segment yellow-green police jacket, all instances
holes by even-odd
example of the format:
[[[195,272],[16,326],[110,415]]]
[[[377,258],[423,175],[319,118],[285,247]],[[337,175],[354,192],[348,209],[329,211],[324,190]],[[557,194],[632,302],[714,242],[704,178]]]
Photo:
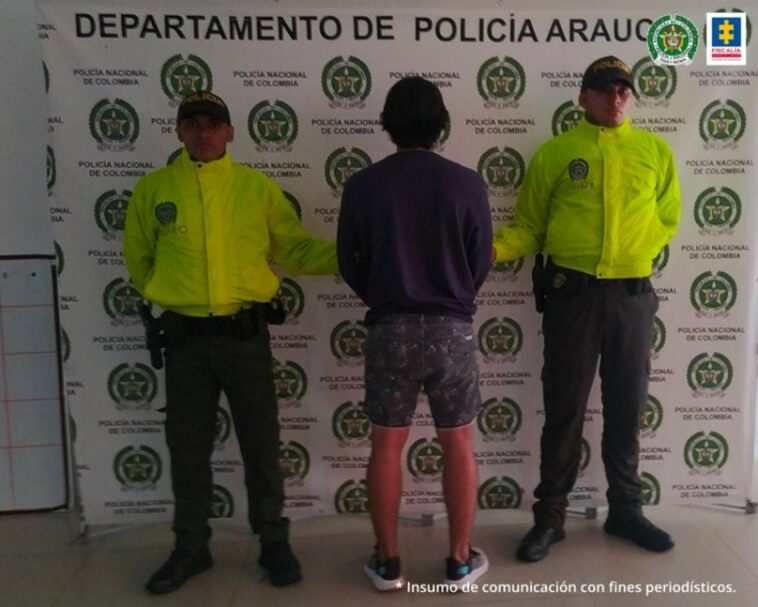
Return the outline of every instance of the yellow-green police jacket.
[[[593,126],[584,119],[573,129],[549,141],[539,148],[530,163],[518,198],[513,222],[496,230],[494,245],[498,261],[511,260],[542,250],[549,255],[557,265],[577,270],[602,278],[646,277],[651,273],[652,261],[676,233],[681,215],[679,183],[671,149],[662,138],[631,126],[628,118],[617,128]]]
[[[175,163],[145,176],[137,183],[128,205],[124,239],[124,257],[132,280],[143,296],[165,309],[192,316],[228,315],[253,302],[268,302],[278,290],[279,280],[269,267],[268,258],[272,259],[292,274],[325,274],[337,272],[336,248],[334,242],[311,238],[303,229],[296,214],[276,183],[262,173],[233,162],[228,152],[221,159],[207,163],[192,161],[185,149]]]

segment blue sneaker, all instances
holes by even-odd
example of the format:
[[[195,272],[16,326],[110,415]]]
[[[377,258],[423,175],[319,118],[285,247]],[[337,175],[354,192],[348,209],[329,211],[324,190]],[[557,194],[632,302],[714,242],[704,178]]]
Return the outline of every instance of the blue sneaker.
[[[400,562],[399,557],[393,557],[382,563],[379,562],[377,554],[375,552],[364,565],[363,570],[372,582],[375,588],[380,591],[391,591],[403,589],[406,581],[400,572]]]
[[[474,582],[488,570],[489,564],[488,559],[484,551],[479,548],[470,548],[469,553],[469,560],[465,563],[461,563],[449,556],[446,561],[446,576],[445,583],[458,588],[462,588],[465,584]]]

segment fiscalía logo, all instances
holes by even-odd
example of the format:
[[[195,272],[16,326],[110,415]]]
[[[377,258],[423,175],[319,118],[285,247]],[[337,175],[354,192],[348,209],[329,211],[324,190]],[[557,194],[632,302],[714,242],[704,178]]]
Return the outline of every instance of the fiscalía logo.
[[[584,115],[584,110],[572,101],[566,101],[557,108],[553,115],[551,123],[553,136],[556,136],[571,130],[577,126]]]
[[[370,445],[370,436],[371,424],[361,402],[354,403],[349,401],[342,404],[335,410],[332,419],[332,429],[334,436],[338,439],[340,447],[364,447]]]
[[[643,471],[640,475],[642,505],[646,506],[651,505],[656,505],[660,503],[661,493],[661,489],[660,484],[656,477],[651,474]]]
[[[113,465],[116,478],[121,483],[123,491],[140,491],[155,490],[162,473],[162,462],[158,453],[153,449],[143,445],[138,446],[128,446],[122,449],[116,454]]]
[[[178,54],[169,58],[164,64],[161,70],[161,84],[163,91],[168,98],[171,107],[177,107],[185,97],[195,92],[212,90],[213,82],[212,73],[207,63],[201,58],[190,53],[186,58]]]
[[[436,482],[441,478],[443,465],[443,456],[441,444],[436,438],[430,440],[422,438],[413,443],[407,453],[407,466],[415,482]]]
[[[569,163],[568,170],[569,176],[572,181],[578,181],[587,179],[589,172],[589,163],[584,159],[578,158],[573,160]]]
[[[223,451],[231,435],[232,425],[232,421],[230,413],[225,408],[218,406],[216,410],[216,416],[214,430],[214,450],[219,451]]]
[[[519,324],[513,319],[507,317],[499,318],[494,317],[484,322],[480,328],[478,335],[479,350],[483,353],[485,362],[514,362],[523,345],[523,332]]]
[[[260,102],[251,109],[248,118],[248,127],[249,133],[256,145],[256,150],[260,152],[269,152],[290,151],[298,133],[298,122],[296,114],[292,107],[280,100],[272,102],[266,101]]]
[[[365,108],[365,101],[371,90],[372,83],[370,71],[366,64],[360,59],[354,56],[346,58],[339,56],[330,60],[325,66],[322,72],[322,88],[329,101],[330,107],[344,109]]]
[[[653,334],[651,342],[651,350],[650,355],[651,359],[656,359],[659,357],[660,353],[665,345],[667,335],[665,325],[661,319],[655,315],[653,323]]]
[[[653,259],[651,276],[654,278],[660,278],[663,272],[669,263],[670,255],[670,247],[667,243],[657,256]]]
[[[647,57],[643,57],[633,67],[632,74],[635,84],[634,94],[637,106],[642,107],[667,107],[677,87],[677,80],[676,67],[656,64],[653,60]]]
[[[283,191],[284,196],[288,201],[297,215],[298,219],[302,220],[302,207],[300,203],[296,197],[291,193],[287,191]]]
[[[487,185],[490,194],[498,196],[515,195],[524,178],[525,170],[525,164],[522,156],[515,149],[508,147],[499,148],[493,147],[484,152],[479,159],[477,167],[478,172]]]
[[[492,398],[485,401],[478,415],[477,424],[485,442],[498,441],[514,441],[522,423],[522,414],[520,406],[512,399],[505,397],[501,399]]]
[[[523,490],[515,480],[506,476],[499,477],[495,476],[488,479],[481,485],[478,491],[478,503],[480,509],[504,509],[519,508],[522,500]]]
[[[122,278],[117,278],[110,282],[106,287],[104,291],[102,300],[105,311],[110,318],[112,326],[133,326],[141,323],[139,312],[139,306],[146,303],[137,289],[132,282]]]
[[[127,410],[134,411],[151,409],[151,404],[157,394],[158,384],[157,376],[151,368],[141,363],[125,363],[117,366],[108,375],[108,391],[110,396],[115,403],[117,410]]]
[[[706,13],[706,33],[707,49],[706,64],[722,66],[746,66],[747,54],[747,15],[743,12],[729,12]]]
[[[358,148],[353,148],[349,149],[342,147],[336,150],[329,155],[325,163],[325,176],[328,184],[332,190],[333,196],[339,198],[346,182],[353,174],[371,165],[372,162],[369,156],[362,150]]]
[[[712,187],[703,191],[698,197],[694,205],[694,216],[701,235],[731,235],[741,216],[742,204],[740,197],[735,191],[727,187],[717,189]]]
[[[46,161],[47,186],[49,194],[56,182],[57,176],[57,172],[56,161],[54,151],[51,146],[47,146]]]
[[[282,278],[277,296],[281,301],[286,313],[286,318],[285,323],[294,325],[298,324],[298,320],[304,309],[305,305],[305,295],[303,289],[293,280],[289,278]]]
[[[710,475],[719,475],[728,458],[729,452],[728,442],[722,435],[716,432],[699,432],[694,434],[686,441],[684,449],[684,457],[691,474]]]
[[[704,149],[721,149],[736,148],[745,131],[746,125],[746,115],[740,104],[728,98],[726,101],[716,100],[707,105],[701,114],[699,126],[699,133],[704,142]]]
[[[649,394],[642,410],[640,418],[640,438],[654,438],[663,421],[663,417],[664,413],[662,403],[655,397]]]
[[[108,241],[122,238],[125,224],[126,213],[128,205],[132,192],[128,190],[123,190],[119,193],[117,190],[113,189],[102,194],[96,201],[94,212],[96,224],[103,234],[103,238]]]
[[[286,484],[291,487],[304,485],[304,477],[308,474],[310,466],[310,455],[306,448],[300,443],[293,441],[280,442],[279,457],[279,464],[282,475]]]
[[[275,360],[273,370],[273,376],[275,392],[279,406],[284,408],[301,406],[301,402],[307,391],[307,376],[305,370],[299,365],[292,361],[288,361],[281,363]]]
[[[89,121],[91,135],[98,143],[98,149],[102,151],[134,151],[134,142],[139,134],[139,118],[133,107],[125,101],[117,98],[112,102],[107,98],[99,101],[91,110]]]
[[[368,512],[368,494],[366,480],[348,480],[340,485],[335,494],[335,507],[337,512],[341,514],[363,514]]]
[[[688,65],[692,63],[697,51],[699,37],[696,27],[688,18],[680,15],[664,15],[655,20],[649,28],[647,35],[647,45],[650,56],[657,65]]]
[[[515,260],[503,262],[497,262],[493,264],[490,272],[489,279],[498,282],[515,282],[518,278],[519,272],[523,269],[524,263],[524,258],[519,258]]]
[[[688,366],[687,373],[688,384],[692,390],[693,396],[706,398],[723,397],[732,380],[733,370],[731,363],[727,357],[720,353],[713,354],[701,353],[692,359]]]
[[[223,518],[231,518],[234,514],[234,500],[230,491],[221,485],[213,484],[210,508],[210,518],[216,519]]]
[[[690,291],[690,301],[696,311],[696,316],[710,318],[727,317],[737,298],[737,284],[729,274],[720,271],[715,273],[711,272],[704,272],[696,277],[692,284]]]
[[[479,69],[477,75],[477,89],[484,102],[484,108],[502,109],[518,107],[518,101],[525,91],[526,83],[526,75],[520,63],[511,57],[505,57],[501,58],[493,57],[484,62]]]
[[[367,338],[367,329],[362,321],[348,321],[347,320],[339,323],[331,332],[330,341],[332,352],[337,359],[338,366],[359,366],[363,364],[365,351],[365,342]]]

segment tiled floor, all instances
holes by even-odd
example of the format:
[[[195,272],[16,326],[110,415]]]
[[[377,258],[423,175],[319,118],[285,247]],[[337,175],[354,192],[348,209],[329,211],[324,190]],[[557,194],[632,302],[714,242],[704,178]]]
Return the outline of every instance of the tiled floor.
[[[558,585],[555,592],[521,591],[503,588],[466,594],[421,594],[402,590],[386,596],[375,592],[360,571],[373,541],[367,517],[326,517],[293,523],[293,545],[303,564],[305,580],[291,588],[275,589],[264,580],[257,564],[257,545],[243,526],[216,523],[212,548],[217,565],[169,596],[151,597],[141,589],[147,577],[166,557],[172,541],[168,525],[122,528],[106,533],[96,529],[87,543],[71,543],[79,531],[74,515],[65,513],[0,517],[0,606],[21,607],[69,606],[74,607],[190,606],[217,607],[280,606],[430,605],[437,607],[464,604],[538,607],[665,606],[755,606],[758,593],[758,516],[716,507],[672,507],[649,508],[650,517],[674,534],[678,546],[668,554],[650,554],[602,532],[602,517],[592,520],[570,517],[567,540],[554,546],[548,559],[538,564],[522,564],[513,558],[516,543],[531,523],[528,511],[481,511],[473,540],[489,554],[490,570],[478,583],[500,585],[538,583]],[[443,518],[431,527],[404,520],[401,536],[401,553],[405,576],[413,583],[432,584],[440,580],[448,533]],[[675,592],[664,585],[689,582],[731,585],[734,593]],[[612,592],[611,583],[639,585],[639,592]],[[653,584],[663,585],[658,592],[646,593]],[[582,584],[593,584],[595,589],[582,588]]]

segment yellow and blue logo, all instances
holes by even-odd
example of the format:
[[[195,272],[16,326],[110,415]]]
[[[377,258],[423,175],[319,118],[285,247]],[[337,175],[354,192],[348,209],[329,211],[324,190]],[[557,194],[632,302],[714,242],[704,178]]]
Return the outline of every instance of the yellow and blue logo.
[[[741,65],[746,65],[746,48],[747,44],[746,13],[734,13],[718,12],[716,13],[707,13],[706,29],[707,33],[707,64],[728,66]]]
[[[711,19],[710,22],[712,41],[712,46],[717,47],[729,47],[734,48],[740,46],[743,33],[742,28],[742,20],[733,18],[717,16]]]

